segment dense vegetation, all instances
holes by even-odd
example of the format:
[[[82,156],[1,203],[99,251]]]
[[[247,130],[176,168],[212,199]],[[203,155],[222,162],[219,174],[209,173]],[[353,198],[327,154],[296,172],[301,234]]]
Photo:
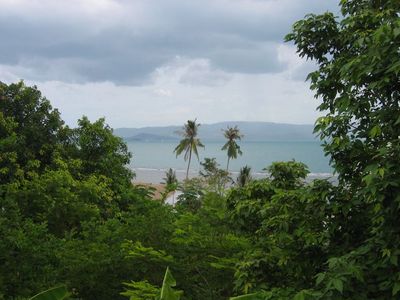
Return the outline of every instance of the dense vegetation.
[[[152,200],[152,190],[130,184],[134,174],[126,167],[130,159],[126,146],[101,119],[93,123],[83,116],[75,129],[65,126],[58,113],[35,87],[27,87],[22,82],[8,85],[0,82],[0,299],[25,298],[63,283],[75,298],[88,299],[222,299],[247,294],[239,299],[398,299],[400,295],[400,218],[400,83],[398,75],[400,71],[400,1],[343,0],[341,4],[343,17],[339,22],[332,14],[311,15],[296,23],[287,38],[296,44],[299,54],[315,61],[319,69],[310,74],[311,85],[322,102],[319,108],[325,115],[317,120],[316,131],[324,142],[324,148],[337,172],[338,182],[335,186],[325,180],[303,181],[309,171],[305,165],[296,161],[275,163],[268,168],[271,178],[253,181],[246,171],[236,185],[227,189],[229,173],[220,169],[213,158],[204,160],[199,178],[188,180],[180,187],[182,192],[175,207]],[[174,191],[178,185],[171,171],[167,176],[170,189]],[[193,146],[189,143],[180,152],[190,153]]]

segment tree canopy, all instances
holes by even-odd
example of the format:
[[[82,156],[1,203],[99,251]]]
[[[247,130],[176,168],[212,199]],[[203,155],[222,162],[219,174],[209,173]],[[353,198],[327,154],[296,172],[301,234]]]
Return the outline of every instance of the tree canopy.
[[[400,65],[399,49],[400,41],[400,2],[396,0],[356,0],[341,0],[342,18],[338,20],[330,13],[319,15],[310,15],[293,25],[293,32],[285,38],[294,42],[297,47],[299,55],[315,61],[318,65],[318,70],[309,74],[309,78],[316,97],[322,100],[319,110],[325,115],[316,121],[315,130],[324,142],[325,152],[331,156],[331,161],[339,177],[339,187],[347,200],[341,209],[346,216],[349,226],[360,226],[353,233],[349,232],[345,239],[353,240],[347,247],[343,245],[342,250],[329,258],[326,268],[318,277],[317,282],[326,295],[339,299],[388,299],[398,296],[400,289],[398,257],[400,245],[400,225],[398,217],[400,206],[400,83],[399,79]],[[330,285],[336,292],[329,291]]]
[[[131,185],[132,173],[127,167],[130,155],[123,141],[114,134],[103,118],[92,123],[85,117],[79,120],[77,128],[69,128],[36,87],[28,87],[22,82],[8,85],[0,82],[0,274],[0,299],[15,299],[56,292],[48,289],[64,283],[75,299],[133,299],[144,300],[170,297],[185,300],[208,299],[287,299],[301,300],[310,299],[398,299],[400,294],[400,107],[400,56],[400,2],[396,0],[341,0],[342,17],[337,19],[333,14],[309,15],[294,24],[293,31],[285,39],[294,42],[300,56],[313,60],[318,68],[308,76],[315,94],[321,101],[319,109],[322,116],[316,121],[315,131],[320,137],[338,177],[337,181],[307,178],[308,166],[296,161],[276,162],[266,168],[271,176],[248,181],[249,169],[245,170],[240,185],[227,187],[228,173],[219,168],[215,158],[204,159],[200,177],[185,181],[176,206],[172,207],[152,198],[152,189]],[[197,136],[199,124],[195,120],[185,123],[182,142],[174,149],[177,155],[185,153],[189,170],[192,151],[198,157],[197,147],[203,146]]]

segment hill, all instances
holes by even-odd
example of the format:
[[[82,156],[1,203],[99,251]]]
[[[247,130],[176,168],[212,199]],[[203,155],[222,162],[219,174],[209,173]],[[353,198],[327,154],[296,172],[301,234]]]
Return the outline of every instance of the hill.
[[[313,134],[313,125],[306,125],[288,124],[265,122],[254,122],[232,121],[228,122],[222,122],[211,124],[202,124],[199,129],[199,137],[204,141],[224,141],[222,130],[227,128],[227,126],[238,126],[244,135],[244,140],[253,142],[272,141],[314,141],[317,139]],[[179,136],[178,132],[182,130],[182,126],[168,126],[164,127],[154,127],[132,128],[118,128],[114,130],[114,134],[123,138],[128,141],[170,141],[179,140]]]

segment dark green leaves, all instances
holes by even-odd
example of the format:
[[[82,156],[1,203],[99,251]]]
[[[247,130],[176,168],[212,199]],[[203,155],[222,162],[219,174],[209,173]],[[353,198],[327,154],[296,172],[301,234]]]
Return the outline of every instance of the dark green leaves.
[[[397,217],[400,207],[397,196],[400,192],[399,180],[400,176],[399,107],[400,94],[399,76],[400,58],[399,54],[400,36],[400,2],[396,0],[342,0],[340,4],[342,9],[343,18],[337,23],[329,13],[320,16],[310,15],[295,24],[292,32],[286,38],[296,44],[299,54],[317,62],[319,69],[308,76],[315,94],[322,102],[318,109],[325,115],[316,121],[315,131],[323,141],[326,154],[331,157],[331,161],[339,177],[339,188],[345,197],[336,196],[332,201],[339,201],[341,207],[337,206],[333,212],[337,214],[342,210],[345,223],[340,221],[341,217],[337,215],[328,221],[334,228],[330,242],[330,248],[334,248],[335,241],[349,241],[348,246],[338,245],[337,250],[329,249],[330,257],[328,269],[317,276],[317,288],[323,290],[326,298],[360,299],[375,298],[389,299],[398,293],[397,283],[399,270],[396,260],[389,250],[400,247],[400,224]],[[382,258],[381,253],[387,254]]]

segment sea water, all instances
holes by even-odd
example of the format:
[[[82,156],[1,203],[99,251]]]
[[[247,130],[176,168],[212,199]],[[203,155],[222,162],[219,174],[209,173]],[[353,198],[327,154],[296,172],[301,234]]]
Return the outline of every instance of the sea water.
[[[279,161],[288,161],[293,159],[306,164],[311,172],[311,176],[318,177],[325,177],[330,175],[333,171],[329,164],[329,157],[325,156],[320,141],[302,142],[293,141],[283,142],[243,142],[239,143],[241,150],[244,153],[236,159],[230,159],[229,170],[235,173],[239,171],[241,167],[246,165],[251,167],[253,173],[262,173],[264,168],[268,167],[272,162]],[[183,160],[184,153],[180,156],[176,157],[174,150],[178,142],[142,142],[136,141],[127,143],[129,151],[133,154],[130,167],[136,171],[141,177],[147,170],[148,176],[155,176],[150,173],[164,172],[169,168],[176,170],[178,175],[186,170],[188,164]],[[205,143],[205,148],[198,148],[200,162],[205,158],[215,158],[222,168],[226,168],[227,160],[227,152],[221,150],[223,143],[213,142]],[[201,167],[195,155],[193,153],[190,169],[192,174],[198,173]],[[145,178],[143,181],[150,181]]]

